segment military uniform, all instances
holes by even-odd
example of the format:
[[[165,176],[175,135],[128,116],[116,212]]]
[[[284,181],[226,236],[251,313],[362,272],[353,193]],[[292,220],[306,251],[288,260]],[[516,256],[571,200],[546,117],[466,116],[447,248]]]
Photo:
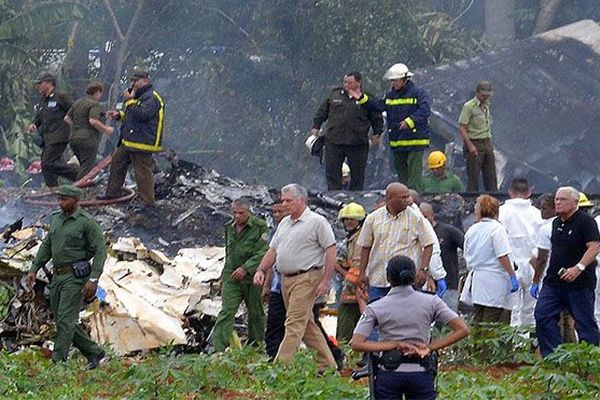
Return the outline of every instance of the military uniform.
[[[347,158],[351,177],[349,190],[363,190],[365,171],[368,157],[369,147],[368,133],[372,126],[374,136],[381,136],[384,120],[379,112],[368,110],[358,105],[356,100],[352,99],[342,86],[334,89],[320,106],[313,121],[313,128],[318,130],[325,121],[328,122],[324,130],[325,144],[325,165],[328,190],[342,190],[342,164]]]
[[[78,174],[78,168],[75,166],[67,165],[63,159],[63,155],[69,140],[70,129],[68,125],[64,122],[64,118],[73,104],[72,98],[65,93],[55,90],[43,99],[42,103],[38,105],[38,109],[33,123],[36,127],[42,139],[42,153],[41,158],[42,172],[46,185],[50,187],[54,187],[58,186],[58,176],[62,176],[71,181],[75,181]]]
[[[228,222],[225,228],[226,260],[222,275],[222,308],[218,316],[211,336],[213,345],[217,351],[223,351],[229,346],[235,315],[242,300],[244,301],[248,310],[248,339],[250,343],[260,343],[264,341],[265,317],[262,302],[262,289],[254,285],[252,281],[255,272],[268,248],[267,242],[268,228],[266,222],[250,214],[247,224],[240,233],[236,233],[233,221]],[[240,266],[246,270],[246,275],[240,282],[231,280],[231,274]]]
[[[76,101],[72,108],[67,113],[73,122],[72,130],[69,140],[70,146],[80,163],[80,167],[77,179],[81,179],[94,167],[101,138],[101,133],[89,123],[89,119],[94,119],[101,120],[104,116],[99,103],[89,95]]]
[[[431,173],[427,174],[423,179],[423,193],[457,193],[464,192],[464,186],[460,179],[455,175],[448,171],[444,171],[444,175],[441,179],[435,176]]]
[[[54,268],[54,274],[50,284],[50,305],[53,312],[57,331],[52,359],[56,361],[63,361],[67,359],[71,343],[77,348],[89,359],[103,353],[103,349],[91,340],[87,334],[78,323],[78,317],[83,298],[82,290],[89,278],[76,278],[72,271],[72,264],[79,261],[88,260],[93,257],[89,279],[98,279],[103,271],[103,266],[107,256],[106,244],[99,225],[88,213],[77,208],[71,215],[66,215],[62,212],[56,212],[53,216],[50,229],[37,254],[30,271],[35,273],[52,258]]]

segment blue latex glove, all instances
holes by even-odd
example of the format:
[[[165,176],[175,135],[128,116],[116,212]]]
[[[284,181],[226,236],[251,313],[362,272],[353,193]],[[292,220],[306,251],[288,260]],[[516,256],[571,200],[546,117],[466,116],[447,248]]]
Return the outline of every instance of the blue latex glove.
[[[437,287],[436,294],[441,298],[443,297],[447,290],[447,284],[444,278],[443,278],[436,281]]]
[[[520,287],[516,276],[515,275],[511,275],[510,278],[511,289],[511,293],[514,293],[518,291]]]
[[[535,284],[535,283],[531,285],[530,290],[530,294],[533,298],[538,299],[539,293],[539,284]]]

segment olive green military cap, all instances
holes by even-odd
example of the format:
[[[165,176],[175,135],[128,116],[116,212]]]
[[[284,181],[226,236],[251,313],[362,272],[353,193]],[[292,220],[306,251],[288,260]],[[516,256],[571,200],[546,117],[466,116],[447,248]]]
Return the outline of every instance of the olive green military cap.
[[[73,197],[79,199],[84,196],[83,195],[83,190],[77,187],[70,185],[63,185],[59,186],[55,193],[59,196],[69,197]]]
[[[144,68],[138,66],[134,66],[131,76],[132,79],[148,79],[149,75],[148,71]]]
[[[40,83],[46,81],[50,81],[54,83],[56,83],[56,76],[52,73],[48,71],[42,71],[38,76],[36,83]]]
[[[479,82],[476,88],[476,91],[488,95],[488,94],[492,94],[493,90],[492,89],[492,84],[488,81],[482,81],[480,82]]]

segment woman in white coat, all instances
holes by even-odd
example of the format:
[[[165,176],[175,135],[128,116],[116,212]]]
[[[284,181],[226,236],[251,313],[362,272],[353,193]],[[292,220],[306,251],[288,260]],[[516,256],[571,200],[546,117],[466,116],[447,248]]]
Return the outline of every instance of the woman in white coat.
[[[504,227],[498,222],[499,204],[498,200],[488,195],[482,195],[477,198],[475,207],[476,223],[469,228],[465,234],[464,255],[469,273],[461,295],[461,300],[474,306],[474,322],[495,322],[510,323],[510,312],[512,305],[510,294],[516,292],[519,288],[515,272],[509,259],[511,251],[508,235]]]

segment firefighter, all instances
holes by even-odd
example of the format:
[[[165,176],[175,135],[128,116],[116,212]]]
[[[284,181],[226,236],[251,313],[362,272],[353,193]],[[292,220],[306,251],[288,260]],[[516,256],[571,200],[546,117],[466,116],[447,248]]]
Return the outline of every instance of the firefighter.
[[[339,261],[336,268],[337,272],[343,276],[342,291],[340,303],[338,310],[338,319],[336,335],[336,340],[347,342],[351,339],[352,333],[365,306],[365,301],[359,288],[360,278],[360,258],[361,248],[358,244],[358,239],[364,221],[366,217],[366,211],[360,204],[352,202],[348,204],[341,209],[339,213],[338,218],[342,221],[347,232],[346,243],[346,259]]]
[[[429,120],[430,112],[429,99],[427,93],[413,83],[411,79],[413,75],[405,64],[398,63],[391,66],[383,77],[391,82],[391,87],[382,100],[371,99],[367,94],[362,92],[360,88],[349,90],[350,95],[369,110],[375,110],[381,112],[386,112],[389,144],[392,150],[394,166],[400,182],[419,192],[423,192],[422,173],[423,152],[430,145],[429,130]]]
[[[106,193],[97,198],[103,200],[121,197],[121,191],[129,166],[133,165],[138,192],[139,201],[145,207],[154,207],[154,180],[153,173],[154,163],[153,154],[162,151],[162,140],[164,121],[165,105],[161,96],[152,86],[148,72],[144,68],[134,67],[130,80],[132,84],[131,88],[124,91],[123,96],[125,110],[112,110],[108,112],[110,118],[122,121],[120,143],[112,157],[110,175]]]
[[[444,153],[436,150],[430,153],[427,160],[430,173],[425,176],[423,180],[424,192],[427,193],[449,193],[464,192],[464,186],[460,179],[446,169],[446,157]]]

